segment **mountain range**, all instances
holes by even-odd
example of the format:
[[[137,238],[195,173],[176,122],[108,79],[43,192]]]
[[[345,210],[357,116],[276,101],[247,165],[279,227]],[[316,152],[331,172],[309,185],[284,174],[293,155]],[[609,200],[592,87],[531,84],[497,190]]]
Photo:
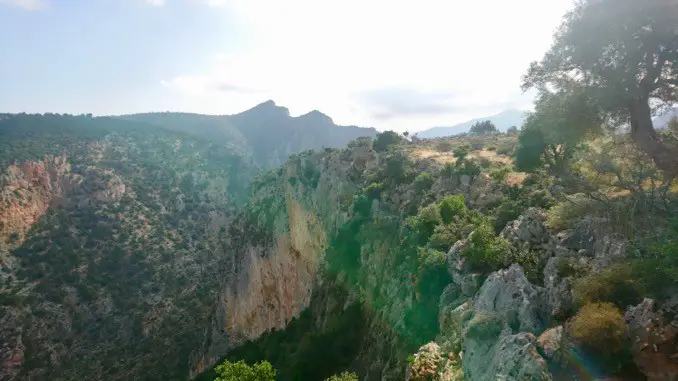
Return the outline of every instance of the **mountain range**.
[[[449,136],[467,132],[474,123],[486,120],[490,121],[501,131],[505,132],[509,127],[514,126],[520,128],[523,122],[526,112],[514,109],[509,109],[495,115],[474,119],[451,126],[443,126],[435,127],[416,133],[416,136],[420,138],[432,138]]]
[[[186,113],[167,112],[124,115],[116,117],[121,119],[145,123],[189,134],[215,142],[231,142],[243,153],[251,153],[256,163],[263,168],[270,168],[278,166],[285,162],[290,154],[310,149],[339,148],[345,146],[349,141],[363,136],[374,137],[377,132],[374,128],[364,128],[353,126],[337,126],[330,117],[316,110],[297,117],[292,117],[288,109],[277,105],[270,100],[243,112],[233,115],[222,115],[216,116]]]

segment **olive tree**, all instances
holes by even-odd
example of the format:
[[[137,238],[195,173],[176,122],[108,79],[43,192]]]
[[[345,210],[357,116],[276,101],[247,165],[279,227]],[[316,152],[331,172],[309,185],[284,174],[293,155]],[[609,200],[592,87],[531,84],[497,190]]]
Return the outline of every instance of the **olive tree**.
[[[672,175],[678,173],[678,152],[663,141],[652,124],[652,116],[658,110],[678,102],[678,0],[579,0],[571,11],[567,13],[562,24],[555,34],[552,47],[539,62],[533,62],[523,80],[523,89],[538,88],[566,90],[573,82],[585,89],[593,101],[615,126],[629,125],[632,138],[637,146],[654,160],[658,167]]]

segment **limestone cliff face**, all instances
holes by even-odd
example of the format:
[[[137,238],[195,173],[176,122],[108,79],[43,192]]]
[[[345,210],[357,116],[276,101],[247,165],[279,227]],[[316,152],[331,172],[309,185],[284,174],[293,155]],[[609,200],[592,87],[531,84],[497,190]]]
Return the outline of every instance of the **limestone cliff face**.
[[[82,182],[81,176],[71,173],[71,166],[66,157],[62,156],[48,157],[41,161],[30,161],[9,166],[4,175],[0,175],[0,267],[11,267],[14,259],[8,253],[9,246],[16,247],[22,243],[29,229],[47,210],[51,205],[63,201],[64,197]]]
[[[376,156],[366,142],[352,150],[294,156],[280,171],[265,178],[255,187],[250,204],[230,228],[227,255],[222,263],[219,293],[210,326],[206,330],[203,348],[195,354],[191,364],[191,377],[209,369],[230,350],[247,341],[256,339],[267,331],[282,329],[309,306],[314,289],[321,280],[317,275],[329,239],[347,216],[340,207],[357,188],[352,176],[358,176],[367,168],[366,163],[376,161]]]

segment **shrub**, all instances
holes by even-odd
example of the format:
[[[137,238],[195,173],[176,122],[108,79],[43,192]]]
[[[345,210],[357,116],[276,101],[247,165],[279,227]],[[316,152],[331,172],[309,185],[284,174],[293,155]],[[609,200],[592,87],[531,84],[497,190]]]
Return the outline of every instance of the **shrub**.
[[[328,381],[359,381],[359,379],[356,373],[355,373],[344,372],[339,375],[334,375],[327,379],[325,380]]]
[[[463,161],[465,160],[469,153],[469,146],[467,145],[462,145],[464,146],[457,147],[453,152],[454,157],[457,158],[457,162]]]
[[[555,230],[561,230],[573,228],[576,222],[580,220],[584,215],[589,214],[597,208],[596,202],[582,195],[577,195],[570,201],[566,201],[558,203],[549,210],[546,223],[547,226]]]
[[[487,222],[483,222],[469,235],[467,248],[462,249],[461,254],[468,260],[469,264],[474,270],[486,272],[490,272],[499,268],[505,264],[507,257],[510,252],[510,244],[506,239],[496,236],[491,225]]]
[[[489,175],[491,179],[498,183],[503,183],[510,172],[511,172],[511,168],[507,166],[506,166],[499,169],[495,169],[489,172]]]
[[[265,361],[256,363],[251,367],[249,366],[242,360],[234,363],[227,360],[215,368],[218,375],[215,381],[275,381],[276,371],[269,362]]]
[[[556,267],[558,275],[562,278],[570,277],[579,278],[586,275],[590,270],[587,265],[583,264],[579,262],[575,259],[561,256],[557,258]]]
[[[376,183],[372,183],[366,187],[364,193],[368,198],[373,199],[378,199],[380,196],[384,188],[384,186],[383,182],[374,182]]]
[[[504,198],[499,205],[495,208],[494,213],[494,226],[496,232],[500,232],[509,222],[517,219],[521,215],[525,208],[521,202],[508,198]]]
[[[572,320],[570,326],[573,338],[584,348],[602,356],[612,356],[618,354],[623,349],[625,342],[625,333],[626,325],[621,310],[610,303],[594,303],[584,305],[582,308]]]
[[[445,224],[436,226],[433,233],[428,242],[428,245],[432,248],[439,250],[447,251],[459,238],[458,230],[454,226],[450,224]]]
[[[457,194],[459,195],[448,196],[443,199],[440,204],[440,213],[443,223],[451,223],[456,215],[462,216],[466,214],[467,208],[465,203],[463,194]]]
[[[490,146],[486,148],[488,149],[486,150],[491,151],[495,151],[497,150],[497,146]]]
[[[441,152],[447,152],[451,150],[452,148],[453,147],[451,142],[446,140],[442,140],[436,144],[436,149]]]
[[[427,172],[423,172],[416,177],[413,183],[414,189],[419,192],[423,192],[427,191],[431,188],[435,181],[435,180],[431,174]]]
[[[590,275],[580,279],[575,283],[573,290],[576,303],[581,306],[592,303],[607,302],[611,303],[624,310],[627,306],[638,304],[642,299],[643,294],[640,286],[634,278],[631,266],[627,264],[619,264],[595,274]]]

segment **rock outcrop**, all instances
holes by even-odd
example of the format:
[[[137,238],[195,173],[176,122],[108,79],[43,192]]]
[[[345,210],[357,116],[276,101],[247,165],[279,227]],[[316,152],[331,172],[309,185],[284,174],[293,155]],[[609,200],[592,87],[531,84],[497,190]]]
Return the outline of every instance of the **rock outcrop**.
[[[655,300],[645,298],[639,305],[628,308],[625,315],[629,337],[632,343],[632,352],[634,361],[638,367],[647,377],[649,381],[675,381],[678,377],[678,298],[674,298],[660,307]]]
[[[531,285],[519,265],[512,265],[509,269],[497,271],[489,276],[475,297],[465,326],[463,348],[463,367],[465,379],[474,380],[492,380],[498,378],[506,380],[551,380],[545,360],[538,354],[535,334],[541,333],[546,325],[547,305],[542,291]]]

